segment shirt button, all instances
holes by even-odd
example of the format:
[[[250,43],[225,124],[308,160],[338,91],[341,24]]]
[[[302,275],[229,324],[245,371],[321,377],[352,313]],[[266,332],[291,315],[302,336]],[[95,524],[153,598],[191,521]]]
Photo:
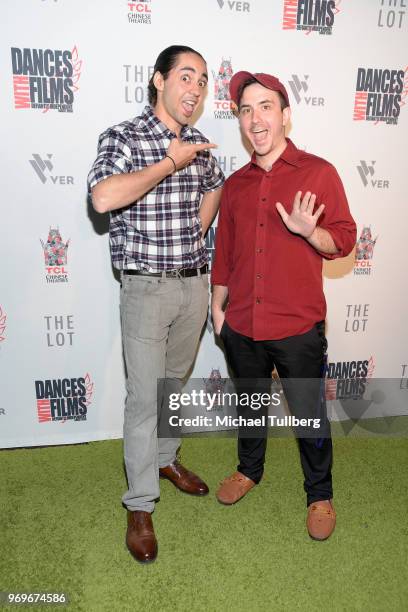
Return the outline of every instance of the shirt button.
[[[261,228],[262,227],[265,225],[262,223],[259,224]]]
[[[257,297],[256,299],[256,303],[259,304],[261,303],[261,298]]]
[[[262,197],[262,201],[266,201],[268,199],[264,197],[263,199]]]
[[[256,277],[258,279],[262,279],[262,275],[261,274],[257,274]]]
[[[256,251],[258,252],[256,253],[262,253],[263,251],[263,249],[262,248],[258,248]]]

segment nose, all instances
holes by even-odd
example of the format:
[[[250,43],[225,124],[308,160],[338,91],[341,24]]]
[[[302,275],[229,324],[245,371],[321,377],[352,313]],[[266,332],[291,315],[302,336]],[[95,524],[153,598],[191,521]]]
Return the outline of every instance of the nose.
[[[190,91],[194,96],[199,97],[201,94],[201,89],[199,86],[198,82],[192,81],[191,82]]]
[[[259,110],[255,108],[251,112],[251,119],[253,123],[257,123],[259,121],[260,115],[260,114]]]

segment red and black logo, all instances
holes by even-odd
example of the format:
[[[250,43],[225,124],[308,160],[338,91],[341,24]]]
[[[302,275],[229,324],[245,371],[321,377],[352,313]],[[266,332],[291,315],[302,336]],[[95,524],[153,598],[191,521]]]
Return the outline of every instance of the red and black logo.
[[[336,14],[339,13],[339,5],[342,0],[284,0],[283,5],[283,19],[282,26],[284,30],[297,30],[304,31],[307,35],[314,31],[320,34],[331,35],[332,33]]]
[[[233,74],[232,63],[231,58],[228,59],[222,58],[218,72],[212,71],[214,79],[214,119],[234,119],[235,117],[232,111],[235,106],[230,97],[229,88],[229,84]]]
[[[369,359],[356,361],[338,362],[329,362],[326,367],[326,400],[347,399],[360,399],[364,394],[368,379],[372,378],[373,373],[375,366],[373,356]]]
[[[47,274],[46,275],[46,279],[47,283],[53,283],[68,282],[67,259],[67,252],[70,240],[64,243],[58,228],[52,228],[50,227],[47,240],[45,243],[40,239],[44,255],[44,261]]]
[[[145,0],[142,2],[130,2],[127,0],[126,4],[128,11],[128,19],[129,23],[146,24],[151,24],[151,6],[152,0]]]
[[[35,385],[38,421],[41,423],[51,421],[60,421],[64,422],[68,420],[81,421],[86,420],[89,405],[90,405],[93,392],[94,383],[91,382],[90,375],[86,373],[85,377],[57,379],[36,380]]]
[[[376,123],[381,122],[397,125],[401,109],[408,92],[407,85],[405,81],[407,70],[397,69],[363,68],[359,67],[357,73],[356,90],[355,95],[353,121],[372,121]]]
[[[370,275],[372,268],[372,261],[374,252],[374,248],[378,239],[378,234],[374,239],[370,226],[364,226],[360,236],[356,244],[354,272],[355,275]]]
[[[78,82],[81,74],[82,60],[78,60],[78,52],[76,46],[71,50],[61,50],[24,48],[12,47],[11,52],[14,98],[15,109],[42,109],[44,113],[53,108],[61,112],[73,112],[73,106],[75,93],[78,89]]]

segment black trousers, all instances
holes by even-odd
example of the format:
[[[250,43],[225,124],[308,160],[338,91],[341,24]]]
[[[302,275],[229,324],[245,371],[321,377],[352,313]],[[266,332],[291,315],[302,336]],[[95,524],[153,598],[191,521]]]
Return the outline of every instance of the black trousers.
[[[270,379],[272,369],[276,367],[290,408],[291,414],[299,418],[309,418],[312,414],[316,417],[316,404],[319,400],[320,379],[324,376],[325,355],[327,348],[323,321],[317,324],[304,334],[289,337],[279,340],[257,341],[235,332],[225,321],[220,334],[225,346],[227,358],[236,379],[250,379],[254,381],[253,389],[259,390],[256,380]],[[323,438],[311,438],[299,437],[298,441],[301,463],[304,475],[304,488],[307,495],[307,505],[316,501],[329,499],[333,497],[331,468],[332,464],[332,445],[329,422],[325,422]],[[266,435],[258,438],[243,436],[238,431],[238,451],[239,461],[238,470],[258,484],[263,473],[267,440]],[[248,409],[238,407],[239,414],[248,415]],[[317,384],[319,388],[310,394],[310,384]],[[302,393],[302,383],[300,379],[304,379],[304,388]]]

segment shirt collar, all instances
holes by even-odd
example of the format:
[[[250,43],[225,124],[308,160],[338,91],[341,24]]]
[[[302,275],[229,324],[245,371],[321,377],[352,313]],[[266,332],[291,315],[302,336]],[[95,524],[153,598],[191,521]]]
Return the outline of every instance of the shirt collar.
[[[290,139],[286,138],[287,143],[286,147],[279,158],[274,162],[281,160],[293,166],[298,167],[301,165],[300,160],[301,153]],[[253,152],[250,162],[245,170],[246,171],[252,167],[260,167],[256,162],[256,154],[257,153]]]
[[[142,122],[146,125],[146,127],[152,131],[156,136],[161,137],[173,138],[177,135],[172,131],[155,115],[153,110],[151,106],[146,106],[143,111],[140,117]],[[181,128],[180,135],[181,139],[192,136],[192,129],[190,125],[186,125]]]

